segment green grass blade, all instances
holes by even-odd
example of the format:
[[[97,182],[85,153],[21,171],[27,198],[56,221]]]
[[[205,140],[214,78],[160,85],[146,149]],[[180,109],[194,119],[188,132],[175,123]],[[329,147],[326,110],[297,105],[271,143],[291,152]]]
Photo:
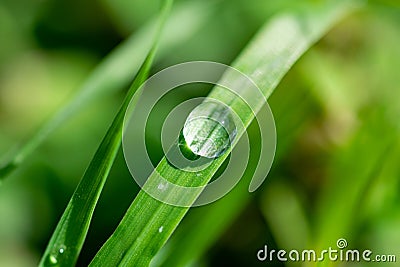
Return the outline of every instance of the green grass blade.
[[[224,231],[248,204],[251,199],[247,189],[251,178],[249,174],[248,177],[243,177],[232,191],[221,199],[207,206],[196,209],[187,217],[168,242],[156,256],[151,263],[151,267],[162,266],[173,266],[178,267],[189,266],[197,261],[204,253],[218,238]]]
[[[46,140],[49,135],[62,125],[69,119],[80,112],[91,103],[129,85],[132,80],[132,73],[136,73],[144,59],[148,49],[151,45],[153,33],[156,28],[156,22],[151,22],[134,34],[116,48],[96,67],[78,90],[78,93],[63,107],[30,137],[9,157],[1,159],[0,164],[0,180],[4,179],[14,170],[42,143]],[[201,26],[206,23],[208,18],[212,13],[214,6],[206,3],[201,1],[191,1],[187,3],[182,3],[175,8],[166,24],[165,30],[161,42],[159,56],[163,56],[194,35]],[[184,30],[176,31],[182,28],[181,20],[190,21],[190,23],[186,23]]]
[[[359,218],[354,218],[353,214],[355,210],[359,209],[364,205],[365,192],[370,185],[371,181],[376,178],[388,163],[388,155],[394,151],[396,142],[398,139],[398,133],[394,131],[386,133],[386,138],[379,138],[382,134],[382,129],[389,128],[381,111],[376,109],[362,119],[363,123],[349,142],[349,144],[343,148],[336,151],[330,167],[328,171],[329,179],[329,183],[323,191],[319,198],[315,225],[317,238],[316,247],[323,247],[340,238],[351,238],[353,233],[352,228],[359,223]],[[346,196],[345,200],[342,196]]]
[[[151,263],[151,267],[162,266],[171,266],[182,267],[187,266],[198,261],[201,256],[212,246],[233,222],[238,215],[245,209],[254,195],[248,193],[248,186],[252,173],[247,174],[247,170],[253,170],[256,165],[258,156],[251,154],[246,172],[238,184],[228,194],[218,201],[206,206],[192,210],[186,219],[182,223],[162,250],[158,253]],[[281,90],[277,90],[270,99],[269,103],[276,119],[277,135],[279,142],[275,157],[275,165],[279,164],[283,156],[289,149],[296,139],[313,116],[312,100],[310,96],[302,85],[298,86],[288,85],[284,84],[282,89],[282,83],[279,85]],[[295,110],[291,107],[296,106]],[[251,125],[248,129],[251,131]]]
[[[339,19],[351,9],[352,5],[342,2],[336,2],[331,5],[312,7],[305,12],[282,15],[276,18],[267,24],[254,39],[233,66],[249,76],[261,89],[265,97],[269,96],[282,78],[299,57]],[[91,266],[115,266],[119,264],[133,266],[148,266],[154,256],[164,244],[173,232],[187,212],[188,208],[168,205],[154,199],[148,195],[142,190],[135,199],[117,228],[92,261]],[[200,176],[175,169],[163,158],[144,186],[147,191],[156,188],[160,181],[159,173],[170,182],[188,187],[198,187],[206,184],[222,164],[229,153],[225,154],[213,161],[209,167],[202,171]],[[215,86],[210,95],[214,98],[228,104],[239,116],[247,127],[254,118],[254,113],[248,109],[241,109],[241,102],[232,95],[227,95],[224,89]],[[165,200],[179,199],[186,203],[193,203],[201,192],[191,193],[177,189],[167,189]],[[264,99],[257,99],[260,108],[264,103]],[[239,137],[244,132],[238,132]]]
[[[373,112],[369,113],[366,117],[362,118],[363,123],[347,146],[337,151],[336,152],[330,166],[328,176],[328,182],[318,199],[316,213],[313,223],[316,238],[313,242],[314,249],[319,250],[333,245],[340,238],[346,239],[348,243],[352,243],[356,242],[357,231],[355,229],[364,223],[362,215],[362,211],[367,208],[366,201],[367,197],[367,193],[374,181],[381,176],[383,171],[391,164],[392,155],[396,155],[396,143],[399,138],[398,132],[394,131],[389,133],[382,139],[382,129],[388,129],[387,122],[379,109],[373,108]],[[318,266],[339,266],[338,262],[326,260],[319,263]]]
[[[138,96],[135,92],[147,78],[153,61],[161,33],[161,29],[164,24],[167,12],[169,11],[172,0],[168,0],[163,8],[162,20],[152,47],[137,74],[132,84],[122,105],[95,154],[61,218],[53,234],[40,263],[41,266],[49,266],[53,265],[62,266],[72,266],[75,264],[86,237],[87,233],[94,210],[105,182],[121,144],[123,122],[126,110],[131,101],[137,101]]]

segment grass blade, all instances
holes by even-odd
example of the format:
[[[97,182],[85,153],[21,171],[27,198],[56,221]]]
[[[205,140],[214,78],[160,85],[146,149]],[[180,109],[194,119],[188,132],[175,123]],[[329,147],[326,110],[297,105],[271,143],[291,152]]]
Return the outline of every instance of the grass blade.
[[[167,12],[169,9],[172,1],[166,1],[161,18],[160,27],[156,35],[153,45],[135,78],[120,109],[117,114],[95,154],[61,218],[41,260],[40,265],[43,266],[53,265],[64,266],[71,266],[75,264],[86,237],[87,233],[94,210],[105,182],[121,144],[123,121],[127,107],[131,101],[137,101],[138,95],[134,93],[147,78],[153,61],[161,33],[161,29],[164,24]]]
[[[180,267],[187,266],[198,261],[203,254],[212,246],[246,207],[252,199],[253,195],[249,194],[247,188],[252,174],[251,170],[249,174],[245,173],[243,177],[235,187],[228,194],[218,201],[204,207],[191,210],[187,217],[176,231],[168,242],[156,256],[151,263],[151,267],[164,266],[173,266]],[[275,165],[279,164],[283,156],[295,141],[302,131],[304,127],[313,115],[312,100],[310,96],[302,86],[295,87],[284,85],[283,90],[276,91],[269,102],[274,113],[276,121],[277,133],[277,138],[279,141],[275,157]],[[258,156],[251,154],[246,172],[256,167]],[[292,108],[296,104],[296,111]],[[252,130],[250,126],[247,130]]]
[[[261,89],[265,97],[269,96],[285,74],[301,55],[336,22],[351,9],[352,5],[342,2],[337,2],[330,5],[319,6],[308,9],[303,13],[295,13],[277,17],[266,25],[254,39],[233,66],[249,76]],[[158,201],[141,191],[133,202],[116,230],[92,261],[91,266],[115,266],[119,264],[139,266],[148,266],[154,256],[164,244],[173,232],[187,212],[188,208],[171,206]],[[214,161],[207,169],[203,170],[200,177],[193,173],[189,173],[175,169],[163,158],[155,170],[150,176],[144,186],[148,189],[156,188],[160,181],[159,173],[170,182],[188,187],[196,187],[205,185],[212,177],[230,153],[226,153]],[[241,109],[241,102],[231,95],[227,95],[221,88],[215,87],[210,96],[230,105],[233,110],[237,112],[247,127],[253,119],[254,115],[250,109]],[[201,192],[200,190],[194,194],[189,194],[178,189],[167,190],[166,200],[177,198],[182,199],[186,203],[193,203]],[[260,108],[264,103],[264,99],[258,99]],[[244,132],[238,132],[239,137]]]
[[[375,108],[374,112],[366,115],[363,119],[363,123],[352,138],[347,146],[336,151],[329,170],[329,182],[319,197],[315,225],[317,238],[316,243],[317,248],[325,246],[336,239],[343,237],[351,238],[353,233],[352,229],[359,222],[359,218],[351,217],[354,212],[364,205],[365,192],[370,185],[371,181],[375,179],[389,162],[389,155],[395,151],[395,145],[398,138],[398,133],[394,131],[386,134],[386,138],[379,138],[383,127],[388,127],[379,108]],[[335,218],[340,218],[340,220],[335,220]],[[341,198],[345,195],[346,199]],[[351,172],[345,171],[351,169]]]
[[[151,45],[153,33],[156,28],[156,22],[151,22],[134,34],[110,53],[93,71],[78,90],[78,93],[72,98],[70,102],[58,111],[36,132],[31,136],[9,157],[1,159],[0,164],[0,180],[4,179],[24,161],[40,144],[44,142],[49,135],[68,120],[81,111],[90,103],[106,96],[114,91],[121,90],[131,82],[132,77],[132,73],[136,73],[144,59],[148,49]],[[192,1],[187,3],[183,3],[177,6],[174,10],[166,24],[162,40],[161,40],[159,56],[165,55],[166,53],[193,36],[196,31],[205,23],[212,12],[213,6],[202,1]],[[181,27],[181,20],[189,20],[186,18],[190,18],[190,23],[185,24],[185,31],[175,31]]]

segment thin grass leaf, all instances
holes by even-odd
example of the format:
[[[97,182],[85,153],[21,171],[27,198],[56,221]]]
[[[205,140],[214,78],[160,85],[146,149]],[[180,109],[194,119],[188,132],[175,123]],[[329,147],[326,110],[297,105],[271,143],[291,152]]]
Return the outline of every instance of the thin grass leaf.
[[[385,132],[385,138],[382,138],[382,129],[386,129],[391,128],[385,120],[382,110],[376,108],[362,119],[363,124],[357,131],[349,142],[349,144],[336,152],[328,170],[329,182],[319,198],[315,223],[317,239],[315,243],[317,248],[326,247],[339,238],[351,239],[354,233],[352,230],[359,222],[359,218],[354,217],[354,212],[360,209],[363,205],[366,191],[370,185],[371,181],[379,175],[389,161],[387,160],[388,156],[393,151],[399,135],[396,131],[389,131]]]
[[[166,1],[162,12],[160,26],[156,34],[153,45],[138,72],[131,86],[123,103],[106,134],[75,191],[55,230],[43,256],[39,266],[47,266],[51,265],[64,266],[73,266],[76,262],[86,237],[93,213],[105,182],[121,144],[123,122],[126,110],[131,101],[136,102],[140,94],[135,94],[136,91],[147,78],[155,55],[156,50],[165,20],[171,4],[172,0]]]
[[[305,62],[309,72],[317,73],[319,75],[307,76],[311,83],[323,91],[315,90],[314,94],[323,94],[317,97],[323,106],[330,114],[331,118],[352,118],[349,124],[342,120],[340,128],[333,130],[332,136],[339,136],[341,140],[345,129],[346,142],[341,142],[342,146],[333,153],[333,157],[327,169],[327,181],[316,202],[317,206],[313,222],[314,236],[313,245],[315,249],[324,249],[330,246],[340,238],[344,238],[349,242],[357,236],[357,228],[364,220],[361,214],[363,209],[367,209],[367,193],[373,186],[374,181],[379,177],[390,162],[392,158],[397,158],[391,153],[396,153],[396,143],[399,138],[397,131],[384,131],[393,127],[387,112],[388,103],[379,95],[381,91],[363,86],[364,79],[358,81],[359,70],[355,71],[359,64],[350,64],[344,68],[342,64],[338,64],[329,54],[316,51],[312,52]],[[356,98],[354,92],[361,89],[370,93],[374,91],[379,92],[373,106],[366,110],[361,109],[362,100]],[[339,264],[333,262],[325,261],[320,263],[320,266],[335,266]],[[381,83],[378,88],[386,88]],[[357,124],[353,121],[357,116]],[[366,72],[360,72],[364,76]]]
[[[21,165],[28,156],[44,142],[51,133],[61,126],[69,119],[75,116],[91,103],[129,85],[132,80],[132,74],[137,72],[141,64],[144,60],[148,49],[151,45],[153,36],[156,29],[156,22],[152,21],[134,34],[116,48],[96,67],[78,90],[75,96],[31,136],[23,144],[7,157],[0,160],[0,180],[4,179],[20,165]],[[199,28],[206,23],[208,18],[213,12],[215,6],[208,4],[200,0],[186,3],[182,3],[174,9],[166,25],[161,42],[159,55],[163,56],[194,35]],[[182,20],[191,22],[185,24],[185,29],[177,31],[177,29],[182,29]]]
[[[259,87],[266,98],[270,95],[284,75],[302,54],[336,22],[345,14],[352,9],[352,3],[339,1],[327,6],[310,7],[306,12],[287,14],[276,18],[268,23],[259,33],[249,45],[233,66],[249,76]],[[148,266],[154,256],[164,244],[173,232],[187,212],[188,208],[168,205],[154,199],[142,190],[136,197],[116,230],[100,250],[92,261],[91,266],[116,266],[120,264],[126,266]],[[144,185],[145,190],[156,189],[161,181],[160,175],[172,183],[187,187],[201,187],[208,183],[212,177],[230,153],[226,153],[220,157],[214,160],[210,166],[201,172],[200,177],[194,173],[184,172],[171,166],[164,157]],[[219,87],[215,87],[209,96],[227,104],[238,114],[247,127],[254,118],[253,112],[249,109],[243,109],[242,102],[233,95],[227,94],[225,90]],[[196,193],[188,193],[184,190],[167,188],[164,193],[165,201],[180,200],[184,203],[193,203],[201,192],[201,188]],[[256,99],[260,109],[264,103],[264,99]],[[243,132],[238,132],[238,136],[242,136]]]
[[[293,187],[280,181],[276,181],[263,193],[262,212],[270,228],[279,247],[285,249],[299,249],[297,250],[305,249],[309,245],[310,237],[310,231],[309,222],[302,201]],[[296,228],[292,227],[293,222],[296,222]]]

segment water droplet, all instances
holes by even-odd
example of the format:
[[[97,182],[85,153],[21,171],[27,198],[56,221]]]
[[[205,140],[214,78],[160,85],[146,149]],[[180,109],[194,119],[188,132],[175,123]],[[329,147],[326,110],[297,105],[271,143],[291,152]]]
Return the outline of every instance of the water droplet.
[[[57,258],[56,257],[56,256],[51,254],[49,257],[49,261],[50,265],[56,265],[58,262]]]
[[[159,190],[163,191],[167,188],[167,184],[161,183],[159,183],[157,187]]]
[[[161,226],[158,230],[158,231],[160,234],[163,230],[163,226]]]
[[[65,252],[66,248],[64,245],[61,245],[59,249],[59,253],[62,254]]]
[[[186,120],[183,130],[183,136],[186,144],[191,151],[196,155],[208,158],[216,158],[222,155],[229,147],[236,136],[237,130],[233,117],[229,108],[222,104],[215,102],[208,101],[202,103],[191,112]]]
[[[64,245],[62,245],[57,248],[53,248],[55,249],[53,253],[52,253],[48,256],[48,260],[46,265],[53,266],[59,265],[60,261],[60,259],[65,252],[66,250],[66,246]]]

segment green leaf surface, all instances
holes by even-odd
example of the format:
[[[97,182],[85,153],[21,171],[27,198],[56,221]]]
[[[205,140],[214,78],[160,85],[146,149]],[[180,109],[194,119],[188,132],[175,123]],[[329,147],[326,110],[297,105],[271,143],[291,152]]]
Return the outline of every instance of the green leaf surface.
[[[131,86],[123,103],[101,143],[73,195],[52,236],[40,263],[40,266],[73,266],[76,262],[86,237],[94,210],[117,153],[121,144],[122,133],[124,116],[130,101],[137,102],[140,92],[135,93],[148,76],[155,54],[164,23],[172,1],[166,1],[161,18],[160,26],[156,34],[153,45],[138,72]]]
[[[140,191],[117,228],[92,261],[91,266],[116,266],[120,264],[126,266],[148,266],[153,257],[165,243],[186,214],[188,207],[178,207],[162,203],[148,195],[145,191],[155,190],[162,181],[161,176],[170,182],[187,187],[198,187],[198,191],[188,191],[172,187],[167,187],[163,194],[165,202],[176,201],[183,203],[193,203],[201,192],[202,186],[208,183],[230,153],[226,153],[220,157],[214,160],[209,167],[199,173],[190,173],[176,169],[163,158],[144,186],[144,190]],[[353,6],[352,2],[336,2],[326,5],[310,6],[304,10],[279,16],[268,22],[259,32],[233,65],[237,69],[246,74],[259,86],[264,97],[268,98],[285,74],[303,53],[344,15],[351,10]],[[239,115],[246,128],[254,118],[254,113],[249,108],[244,108],[241,100],[233,94],[226,94],[226,90],[220,87],[215,87],[209,96],[229,105]],[[256,97],[256,113],[264,105],[265,99]],[[245,128],[238,132],[238,136],[242,135]],[[241,89],[246,92],[247,87]]]
[[[154,20],[150,23],[131,35],[127,40],[122,43],[117,47],[97,66],[83,83],[71,100],[57,112],[31,136],[27,138],[25,142],[9,156],[0,160],[0,181],[5,178],[24,162],[25,159],[47,139],[49,135],[61,126],[68,120],[78,114],[90,104],[95,101],[104,97],[116,91],[124,89],[132,80],[132,74],[136,73],[144,59],[148,49],[151,45],[153,36],[157,26]],[[197,31],[207,20],[212,13],[214,6],[201,1],[191,1],[187,3],[182,3],[175,8],[167,22],[160,43],[160,49],[159,56],[161,57],[177,47],[180,44],[191,38]],[[181,21],[188,21],[183,30]]]

